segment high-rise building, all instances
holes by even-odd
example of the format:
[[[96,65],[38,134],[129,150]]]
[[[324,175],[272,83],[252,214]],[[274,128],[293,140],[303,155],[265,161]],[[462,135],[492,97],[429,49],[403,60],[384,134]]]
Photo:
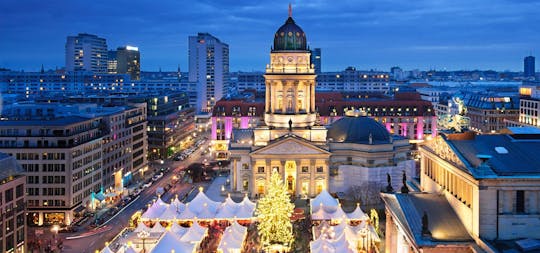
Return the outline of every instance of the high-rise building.
[[[11,252],[18,253],[27,252],[26,246],[26,229],[25,222],[26,218],[25,211],[25,186],[26,178],[24,175],[24,170],[13,157],[4,153],[0,153],[0,197],[3,197],[3,201],[0,201],[0,210],[2,210],[2,215],[0,215],[0,252]]]
[[[106,40],[95,35],[83,33],[81,33],[75,36],[68,36],[65,47],[66,53],[66,71],[91,71],[95,73],[107,73],[107,62],[108,54]]]
[[[197,98],[196,109],[197,113],[202,112],[210,112],[215,102],[219,100],[228,92],[229,80],[229,48],[227,44],[222,42],[217,38],[207,33],[199,33],[195,36],[189,36],[189,82],[197,82]]]
[[[524,77],[527,78],[535,77],[535,57],[533,56],[528,56],[524,58]]]
[[[321,73],[321,48],[314,48],[311,52],[311,64],[313,64],[314,65],[315,73]]]
[[[138,47],[128,46],[123,47],[119,47],[116,52],[117,69],[117,73],[122,74],[130,74],[132,80],[140,80],[140,53]]]
[[[115,50],[109,50],[108,52],[107,69],[107,73],[112,74],[116,74],[117,72],[118,61],[117,60],[117,51]]]

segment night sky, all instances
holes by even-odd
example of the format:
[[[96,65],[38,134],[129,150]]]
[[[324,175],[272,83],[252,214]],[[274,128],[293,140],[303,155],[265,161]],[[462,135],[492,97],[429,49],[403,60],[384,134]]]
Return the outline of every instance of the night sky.
[[[348,66],[354,66],[358,69],[371,69],[386,70],[396,65],[406,69],[467,69],[522,70],[523,57],[530,54],[540,56],[540,1],[526,0],[513,1],[497,0],[408,0],[341,1],[297,0],[292,2],[294,18],[306,33],[310,47],[322,47],[323,60],[322,65],[323,71],[341,70]],[[38,71],[43,63],[46,69],[65,66],[64,49],[66,36],[84,32],[94,34],[107,39],[109,50],[125,44],[137,46],[141,49],[141,70],[153,71],[161,68],[165,70],[175,70],[179,64],[183,71],[187,71],[187,36],[207,31],[230,45],[230,70],[263,70],[267,63],[274,33],[286,20],[289,1],[226,0],[198,1],[163,0],[155,1],[113,1],[101,0],[85,1],[1,0],[0,5],[0,66],[17,70]]]

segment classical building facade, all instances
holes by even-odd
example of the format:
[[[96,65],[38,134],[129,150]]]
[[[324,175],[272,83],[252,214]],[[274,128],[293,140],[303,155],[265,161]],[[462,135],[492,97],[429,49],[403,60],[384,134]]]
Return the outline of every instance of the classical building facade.
[[[231,191],[248,193],[252,196],[264,195],[272,171],[279,172],[292,195],[310,197],[314,197],[324,189],[334,192],[347,190],[351,185],[375,180],[378,185],[386,181],[386,173],[400,176],[405,169],[410,176],[414,175],[413,166],[405,165],[411,163],[410,154],[411,145],[404,138],[391,136],[387,128],[364,114],[360,113],[361,108],[348,108],[327,127],[321,124],[316,105],[315,93],[317,82],[314,68],[310,61],[310,51],[306,45],[306,35],[290,16],[275,34],[274,43],[264,77],[266,86],[264,100],[256,97],[256,93],[250,93],[240,100],[225,100],[214,107],[212,137],[217,158],[231,160]],[[399,177],[395,176],[395,185],[400,187]],[[331,178],[331,170],[334,176],[335,180]],[[346,180],[342,177],[351,177]]]
[[[510,248],[521,249],[516,242],[523,238],[540,239],[539,221],[540,213],[540,184],[539,173],[540,160],[536,152],[540,149],[540,138],[534,133],[477,135],[471,131],[467,133],[442,135],[420,147],[421,163],[420,185],[423,192],[407,196],[403,194],[383,194],[387,213],[387,252],[405,252],[439,252],[445,249],[455,249],[450,252],[501,252]],[[421,223],[426,223],[425,228],[420,231]]]

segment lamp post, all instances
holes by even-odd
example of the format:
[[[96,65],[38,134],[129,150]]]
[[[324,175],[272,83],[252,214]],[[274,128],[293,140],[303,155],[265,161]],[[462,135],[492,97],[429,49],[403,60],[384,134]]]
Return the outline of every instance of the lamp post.
[[[146,252],[145,249],[145,243],[146,237],[147,239],[150,234],[146,231],[145,230],[141,231],[137,233],[137,237],[141,239],[143,243],[143,251],[141,252]]]
[[[51,229],[52,233],[53,231],[54,246],[57,247],[58,245],[57,241],[57,237],[59,229],[59,225],[53,225]]]
[[[362,239],[362,252],[368,252],[368,248],[367,250],[365,239],[367,235],[368,234],[363,231],[360,235],[361,235]]]

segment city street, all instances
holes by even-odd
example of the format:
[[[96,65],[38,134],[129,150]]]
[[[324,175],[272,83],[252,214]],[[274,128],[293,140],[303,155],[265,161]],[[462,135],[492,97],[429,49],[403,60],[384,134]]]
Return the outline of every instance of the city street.
[[[162,167],[170,167],[171,171],[167,172],[163,177],[141,192],[137,199],[111,219],[107,224],[103,225],[104,231],[85,237],[67,240],[66,237],[74,237],[90,231],[82,231],[70,234],[59,234],[64,243],[64,248],[62,252],[73,253],[92,253],[96,250],[101,250],[105,245],[105,243],[111,240],[123,229],[128,226],[129,219],[137,211],[144,208],[156,195],[156,191],[159,187],[163,187],[171,182],[173,176],[179,173],[181,168],[185,168],[190,164],[196,162],[202,162],[206,157],[201,156],[202,149],[198,148],[190,157],[183,161],[176,161],[168,160],[162,165],[152,165],[151,169],[158,169]],[[187,193],[192,189],[193,184],[179,182],[163,195],[162,198],[165,202],[169,202],[175,195],[182,196]],[[196,188],[199,186],[205,186],[208,182],[194,184]],[[208,141],[205,141],[201,147],[208,147]]]

